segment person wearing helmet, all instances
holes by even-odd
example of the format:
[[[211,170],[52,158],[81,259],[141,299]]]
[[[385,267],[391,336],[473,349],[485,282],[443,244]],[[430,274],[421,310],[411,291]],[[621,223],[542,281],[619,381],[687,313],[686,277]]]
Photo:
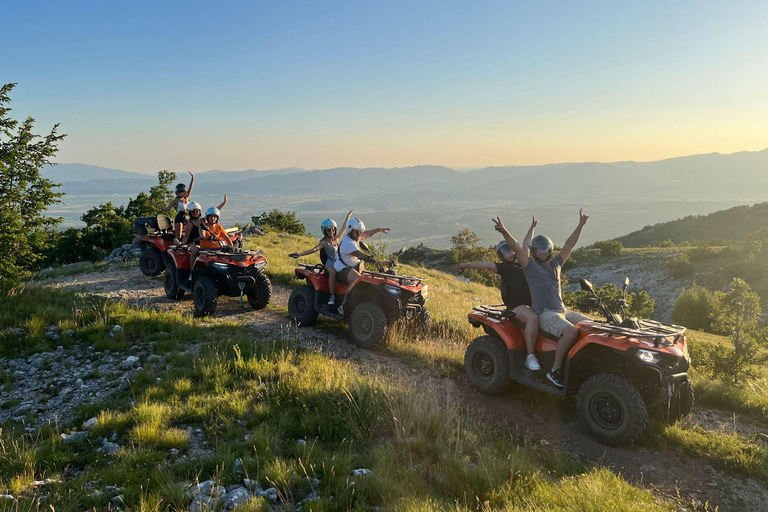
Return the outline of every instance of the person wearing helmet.
[[[185,226],[184,233],[184,237],[181,243],[185,245],[190,244],[198,244],[203,228],[204,222],[202,218],[202,209],[200,204],[196,202],[190,202],[187,209],[190,218]]]
[[[527,354],[525,362],[526,369],[537,371],[541,369],[534,352],[539,327],[538,316],[531,308],[531,294],[522,268],[518,262],[516,254],[504,239],[497,245],[496,252],[501,263],[482,261],[455,264],[452,269],[459,271],[467,269],[485,270],[499,274],[501,279],[500,288],[503,301],[508,310],[513,311],[516,318],[520,319],[525,325],[524,335],[526,343]],[[527,245],[530,241],[537,222],[535,217],[522,244]]]
[[[188,205],[195,179],[194,173],[190,172],[191,180],[188,188],[184,183],[177,183],[175,190],[175,198],[165,207],[156,204],[153,198],[150,203],[159,210],[167,212],[176,209],[177,213],[174,219],[174,235],[177,239],[181,238],[184,227],[188,220]]]
[[[337,280],[343,284],[350,286],[360,278],[362,270],[363,262],[370,262],[375,263],[378,261],[372,256],[362,251],[359,244],[361,241],[381,232],[387,234],[391,228],[378,228],[371,230],[366,230],[363,222],[357,218],[352,218],[347,223],[347,234],[341,241],[338,248],[336,262],[333,264],[337,274]],[[345,294],[344,300],[338,310],[340,314],[344,315],[344,308],[348,294]]]
[[[347,225],[354,210],[350,210],[345,219],[340,232],[337,232],[337,223],[331,219],[325,219],[321,224],[321,231],[323,235],[316,246],[306,251],[290,253],[288,257],[295,258],[309,255],[319,251],[320,253],[321,262],[325,267],[325,272],[327,273],[330,293],[329,305],[335,305],[335,294],[334,294],[336,279],[336,271],[334,267],[339,242],[346,232]]]
[[[495,229],[503,235],[505,240],[514,251],[526,277],[531,292],[532,308],[539,317],[539,325],[542,330],[559,338],[556,348],[554,362],[546,377],[559,389],[565,385],[562,367],[568,353],[579,333],[576,323],[592,320],[587,317],[566,309],[562,299],[561,284],[561,270],[579,240],[582,230],[589,217],[580,210],[578,226],[566,241],[559,253],[555,256],[553,242],[547,236],[539,235],[532,238],[528,248],[522,247],[509,233],[499,218],[494,219]]]
[[[229,236],[219,222],[220,212],[216,206],[206,209],[205,218],[200,224],[201,228],[200,234],[199,243],[191,246],[190,265],[190,269],[194,269],[194,264],[199,253],[200,249],[217,249],[221,248],[221,242],[229,246],[233,245]]]

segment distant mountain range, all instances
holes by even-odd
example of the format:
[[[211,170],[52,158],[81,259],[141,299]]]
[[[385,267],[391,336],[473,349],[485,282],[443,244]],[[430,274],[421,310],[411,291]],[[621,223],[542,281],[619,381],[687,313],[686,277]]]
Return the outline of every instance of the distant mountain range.
[[[434,246],[447,246],[450,236],[463,227],[469,227],[490,240],[496,240],[488,219],[494,213],[506,216],[514,229],[523,231],[533,212],[542,220],[542,227],[556,237],[564,237],[572,229],[573,211],[584,205],[593,215],[584,239],[590,241],[615,237],[651,224],[689,215],[699,215],[740,204],[761,202],[768,198],[768,152],[764,151],[698,155],[651,162],[571,163],[530,166],[489,167],[461,172],[444,166],[425,165],[401,168],[340,168],[308,170],[297,168],[233,171],[214,170],[197,173],[194,196],[204,204],[218,202],[224,193],[229,193],[228,214],[233,221],[248,220],[251,215],[273,208],[296,210],[301,218],[312,224],[328,215],[353,207],[370,222],[399,223],[404,243],[423,241]],[[156,183],[154,176],[81,164],[62,164],[43,170],[46,176],[64,185],[66,206],[59,211],[71,225],[88,206],[109,200],[119,204]],[[188,183],[189,175],[179,173],[179,180]]]

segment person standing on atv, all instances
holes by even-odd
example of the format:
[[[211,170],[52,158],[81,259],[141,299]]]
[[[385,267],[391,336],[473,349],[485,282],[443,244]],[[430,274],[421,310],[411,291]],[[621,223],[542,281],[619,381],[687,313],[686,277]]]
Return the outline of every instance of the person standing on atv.
[[[336,271],[334,266],[336,259],[339,242],[346,232],[347,225],[354,210],[350,210],[346,217],[341,231],[337,233],[337,225],[335,221],[329,218],[324,220],[321,224],[321,229],[323,236],[319,241],[317,245],[311,249],[303,252],[289,254],[288,256],[292,258],[297,258],[311,254],[320,251],[321,262],[324,266],[327,275],[330,294],[329,305],[335,305],[335,295]]]
[[[553,365],[546,377],[558,388],[565,387],[562,365],[579,332],[575,324],[581,321],[592,319],[571,311],[567,311],[562,299],[561,284],[561,270],[579,240],[581,232],[589,217],[579,210],[579,223],[558,254],[554,256],[554,245],[551,239],[543,235],[539,235],[533,238],[528,249],[524,249],[509,233],[499,218],[494,219],[495,229],[501,233],[516,255],[524,272],[529,285],[532,299],[532,308],[539,316],[539,325],[542,330],[558,338]]]
[[[530,307],[532,303],[531,294],[523,269],[517,260],[517,256],[507,241],[503,240],[496,247],[497,256],[503,261],[499,263],[482,261],[455,264],[452,268],[459,271],[467,269],[487,270],[499,274],[501,278],[501,289],[502,299],[507,309],[513,312],[525,325],[524,335],[526,343],[527,355],[525,362],[526,368],[534,372],[542,369],[534,353],[539,327],[538,315]],[[530,228],[523,242],[524,246],[529,245],[537,222],[534,217]]]
[[[200,229],[199,246],[196,244],[191,246],[190,265],[190,269],[194,269],[194,264],[200,249],[221,249],[221,241],[229,246],[233,245],[232,241],[224,228],[218,222],[220,217],[220,213],[219,209],[215,207],[207,208],[205,220],[200,222]]]
[[[391,228],[378,228],[371,230],[365,230],[365,225],[359,218],[351,218],[347,224],[347,234],[340,242],[334,267],[336,271],[338,281],[343,284],[350,286],[356,282],[361,276],[363,262],[370,262],[374,264],[378,263],[375,257],[360,250],[360,242],[380,232],[387,234]],[[344,300],[338,310],[339,314],[343,315],[347,298],[350,294],[345,294]]]
[[[190,170],[191,180],[188,188],[184,183],[178,183],[175,189],[176,195],[174,199],[165,207],[156,204],[154,200],[150,200],[150,203],[159,210],[167,212],[176,209],[177,214],[174,220],[174,237],[178,239],[182,236],[183,229],[188,220],[188,205],[195,179],[194,175]]]

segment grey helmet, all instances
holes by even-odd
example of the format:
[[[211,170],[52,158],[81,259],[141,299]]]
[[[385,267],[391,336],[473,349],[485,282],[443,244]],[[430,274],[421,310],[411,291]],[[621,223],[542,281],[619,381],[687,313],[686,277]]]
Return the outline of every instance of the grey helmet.
[[[496,249],[496,253],[499,259],[503,261],[508,261],[504,255],[503,250],[507,250],[512,251],[511,247],[510,247],[504,239],[497,244]],[[516,255],[513,251],[513,254],[515,254],[515,260],[511,260],[514,261],[516,260]]]
[[[544,235],[537,235],[532,239],[529,247],[531,252],[531,256],[537,260],[543,262],[550,260],[553,256],[554,249],[554,245],[551,239]]]

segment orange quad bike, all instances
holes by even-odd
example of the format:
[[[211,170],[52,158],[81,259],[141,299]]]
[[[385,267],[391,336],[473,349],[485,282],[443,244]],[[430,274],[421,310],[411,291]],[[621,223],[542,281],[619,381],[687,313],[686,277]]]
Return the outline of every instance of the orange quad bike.
[[[526,348],[523,330],[524,324],[502,306],[477,306],[468,315],[470,324],[485,329],[486,335],[475,339],[467,348],[464,365],[470,380],[482,393],[495,394],[506,390],[513,380],[540,391],[561,396],[577,396],[577,412],[592,436],[607,445],[627,445],[635,441],[645,430],[649,421],[649,413],[668,421],[674,422],[690,414],[695,395],[687,374],[690,364],[684,327],[626,316],[628,278],[624,283],[624,296],[616,302],[615,314],[595,292],[591,282],[581,279],[581,288],[591,294],[584,306],[603,311],[606,321],[583,321],[577,324],[579,335],[569,352],[564,367],[565,388],[556,388],[543,378],[553,364],[557,339],[541,330],[534,349],[542,370],[532,371],[525,368]]]
[[[339,314],[336,306],[327,305],[330,296],[328,282],[323,265],[299,265],[295,270],[296,277],[307,281],[293,290],[289,299],[288,310],[291,321],[301,326],[309,326],[315,323],[319,315],[348,321],[351,338],[357,346],[369,348],[381,342],[395,323],[402,322],[426,333],[431,325],[431,318],[425,304],[429,295],[429,288],[420,277],[398,275],[395,269],[397,258],[405,251],[404,247],[396,256],[386,271],[380,263],[376,272],[363,271],[361,277],[350,287],[337,283],[335,290],[337,304],[341,304],[347,294],[345,315]]]
[[[134,223],[134,231],[139,237],[139,241],[142,251],[139,261],[139,267],[142,273],[147,276],[156,276],[162,273],[165,269],[164,253],[170,248],[174,246],[174,242],[173,225],[171,220],[167,215],[160,214],[153,217],[147,217],[137,218]]]
[[[161,214],[152,217],[137,218],[134,223],[134,231],[138,235],[142,253],[139,259],[139,268],[144,275],[153,277],[162,273],[165,269],[165,254],[167,250],[175,246],[172,220],[168,216]],[[226,230],[233,242],[242,236],[238,228],[231,228]]]
[[[271,282],[263,270],[268,262],[261,251],[242,250],[243,237],[238,237],[231,247],[223,244],[220,249],[201,249],[196,259],[194,268],[190,269],[190,252],[188,247],[179,244],[168,250],[165,255],[166,274],[164,283],[166,296],[177,301],[186,293],[192,293],[195,313],[199,315],[212,315],[217,309],[219,295],[240,297],[242,303],[245,297],[253,309],[263,309],[270,303],[272,292]]]

